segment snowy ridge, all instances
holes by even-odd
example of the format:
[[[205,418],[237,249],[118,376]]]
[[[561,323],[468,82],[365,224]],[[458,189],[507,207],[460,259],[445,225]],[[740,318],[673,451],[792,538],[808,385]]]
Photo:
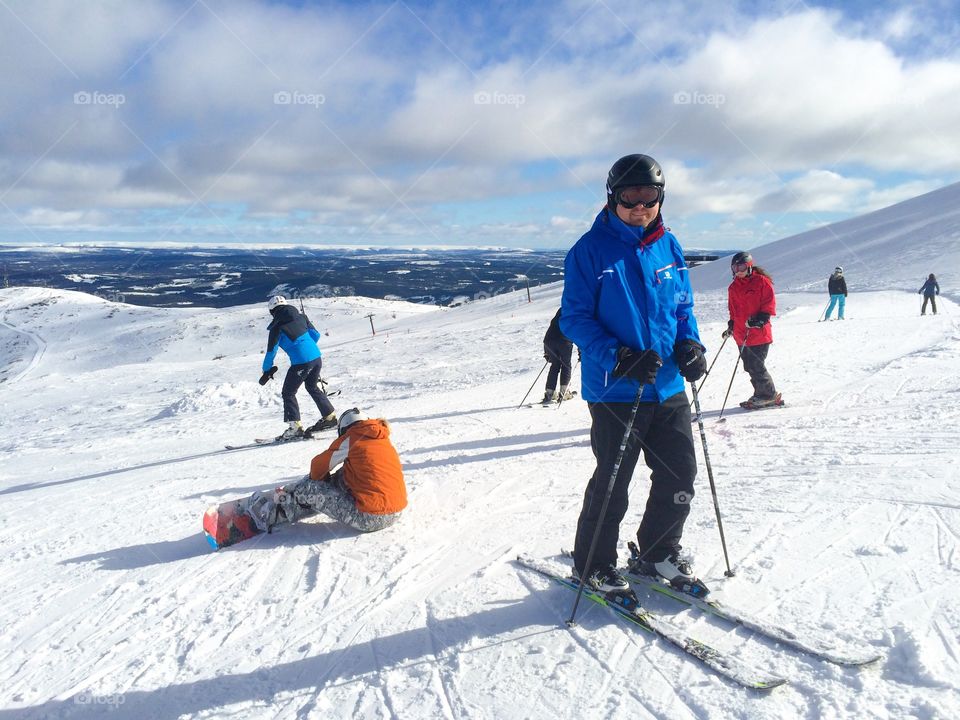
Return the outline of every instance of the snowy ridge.
[[[737,687],[648,636],[628,632],[598,605],[582,606],[575,630],[565,628],[572,593],[518,570],[511,561],[520,551],[546,558],[571,543],[585,483],[593,469],[587,409],[580,399],[535,412],[515,409],[541,368],[541,337],[560,300],[559,284],[493,298],[451,310],[346,297],[308,303],[308,312],[323,334],[324,377],[343,392],[336,409],[356,406],[389,419],[410,489],[410,507],[398,526],[364,537],[319,517],[211,554],[199,526],[206,506],[301,477],[323,441],[224,453],[220,448],[280,429],[279,383],[257,386],[267,318],[262,308],[156,310],[120,305],[75,293],[35,289],[0,290],[4,369],[0,429],[0,573],[5,599],[0,608],[0,718],[223,717],[579,718],[584,717],[950,717],[960,712],[960,611],[955,599],[960,573],[960,485],[954,467],[960,436],[960,309],[944,296],[939,316],[920,318],[917,295],[895,291],[851,293],[845,322],[817,323],[826,293],[781,293],[769,366],[789,406],[772,414],[731,412],[723,425],[715,422],[736,357],[729,343],[700,395],[735,577],[726,580],[704,469],[683,542],[698,571],[720,599],[790,628],[819,627],[859,639],[885,656],[875,665],[854,671],[811,659],[661,597],[641,597],[649,608],[717,648],[792,681],[763,697]],[[698,293],[698,318],[711,361],[725,323],[724,295]],[[638,468],[620,540],[630,540],[646,496],[646,472]],[[737,374],[730,402],[748,396],[747,377]],[[376,311],[377,335],[371,336],[367,313]],[[301,394],[305,421],[317,412]]]
[[[940,283],[942,292],[956,300],[960,297],[960,182],[864,215],[835,223],[764,245],[755,251],[755,260],[773,275],[778,292],[815,290],[826,294],[827,279],[836,265],[843,266],[850,292],[897,289],[916,292],[930,273],[935,273]],[[724,288],[730,283],[729,258],[722,258],[691,270],[695,289],[702,292]]]

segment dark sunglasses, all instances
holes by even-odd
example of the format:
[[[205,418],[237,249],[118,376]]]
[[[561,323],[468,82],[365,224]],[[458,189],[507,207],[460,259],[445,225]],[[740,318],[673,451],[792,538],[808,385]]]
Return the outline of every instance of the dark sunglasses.
[[[642,205],[644,208],[652,208],[662,201],[663,195],[663,187],[652,185],[644,185],[642,186],[634,186],[617,189],[615,197],[617,203],[627,209],[632,209]]]

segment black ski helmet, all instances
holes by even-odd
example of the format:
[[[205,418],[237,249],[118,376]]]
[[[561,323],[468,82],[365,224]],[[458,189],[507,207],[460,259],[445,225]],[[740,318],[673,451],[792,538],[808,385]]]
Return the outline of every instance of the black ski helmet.
[[[616,190],[623,187],[642,185],[652,185],[665,188],[665,177],[662,169],[658,162],[650,156],[642,154],[632,154],[623,157],[616,161],[608,172],[606,188],[608,199],[608,206],[614,210],[616,202],[615,198]],[[661,205],[663,196],[661,195]]]
[[[733,255],[730,265],[731,265],[732,274],[736,276],[736,272],[732,269],[738,264],[745,263],[748,268],[748,275],[751,274],[754,263],[752,256],[749,252],[741,251]]]

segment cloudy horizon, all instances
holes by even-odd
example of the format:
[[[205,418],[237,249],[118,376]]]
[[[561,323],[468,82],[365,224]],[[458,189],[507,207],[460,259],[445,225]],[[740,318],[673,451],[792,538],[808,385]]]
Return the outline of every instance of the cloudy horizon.
[[[606,171],[620,155],[645,152],[659,159],[668,177],[663,216],[685,246],[703,248],[751,247],[898,202],[960,180],[960,27],[957,3],[731,3],[723,7],[681,2],[662,7],[582,1],[491,6],[408,2],[308,3],[145,0],[136,4],[0,1],[0,55],[4,63],[0,147],[0,242],[184,242],[567,248],[585,231],[603,202]]]

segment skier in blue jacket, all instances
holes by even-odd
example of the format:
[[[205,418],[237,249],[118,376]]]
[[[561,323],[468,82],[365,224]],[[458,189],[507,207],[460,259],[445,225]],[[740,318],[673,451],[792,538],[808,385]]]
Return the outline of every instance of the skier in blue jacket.
[[[932,272],[917,293],[922,294],[924,298],[921,311],[921,315],[925,315],[928,303],[932,304],[932,311],[935,316],[937,311],[935,295],[939,295],[940,290],[939,285],[934,274]]]
[[[277,439],[282,440],[294,439],[308,433],[337,427],[336,413],[330,401],[319,384],[322,363],[320,350],[317,344],[320,335],[308,318],[287,302],[283,296],[272,296],[268,302],[268,309],[273,318],[268,327],[268,339],[267,348],[262,364],[263,373],[259,382],[263,386],[271,379],[278,369],[273,363],[278,348],[284,350],[291,362],[282,387],[284,418],[288,426]],[[321,419],[305,431],[302,426],[299,406],[296,395],[301,385],[305,386],[321,413]]]
[[[695,382],[707,371],[693,310],[693,296],[683,252],[676,238],[664,227],[660,212],[665,186],[663,171],[653,158],[639,154],[622,157],[612,166],[607,179],[607,205],[566,256],[560,329],[582,350],[582,393],[592,416],[591,443],[597,464],[586,490],[575,539],[574,560],[576,573],[597,590],[608,591],[629,587],[616,568],[619,525],[627,510],[629,484],[641,451],[651,472],[651,488],[637,536],[640,558],[635,569],[679,584],[694,579],[690,565],[680,558],[680,539],[694,489],[696,463],[688,402],[683,381]],[[604,517],[599,516],[632,407],[639,392],[641,400]],[[585,567],[594,533],[599,533],[591,567]]]

